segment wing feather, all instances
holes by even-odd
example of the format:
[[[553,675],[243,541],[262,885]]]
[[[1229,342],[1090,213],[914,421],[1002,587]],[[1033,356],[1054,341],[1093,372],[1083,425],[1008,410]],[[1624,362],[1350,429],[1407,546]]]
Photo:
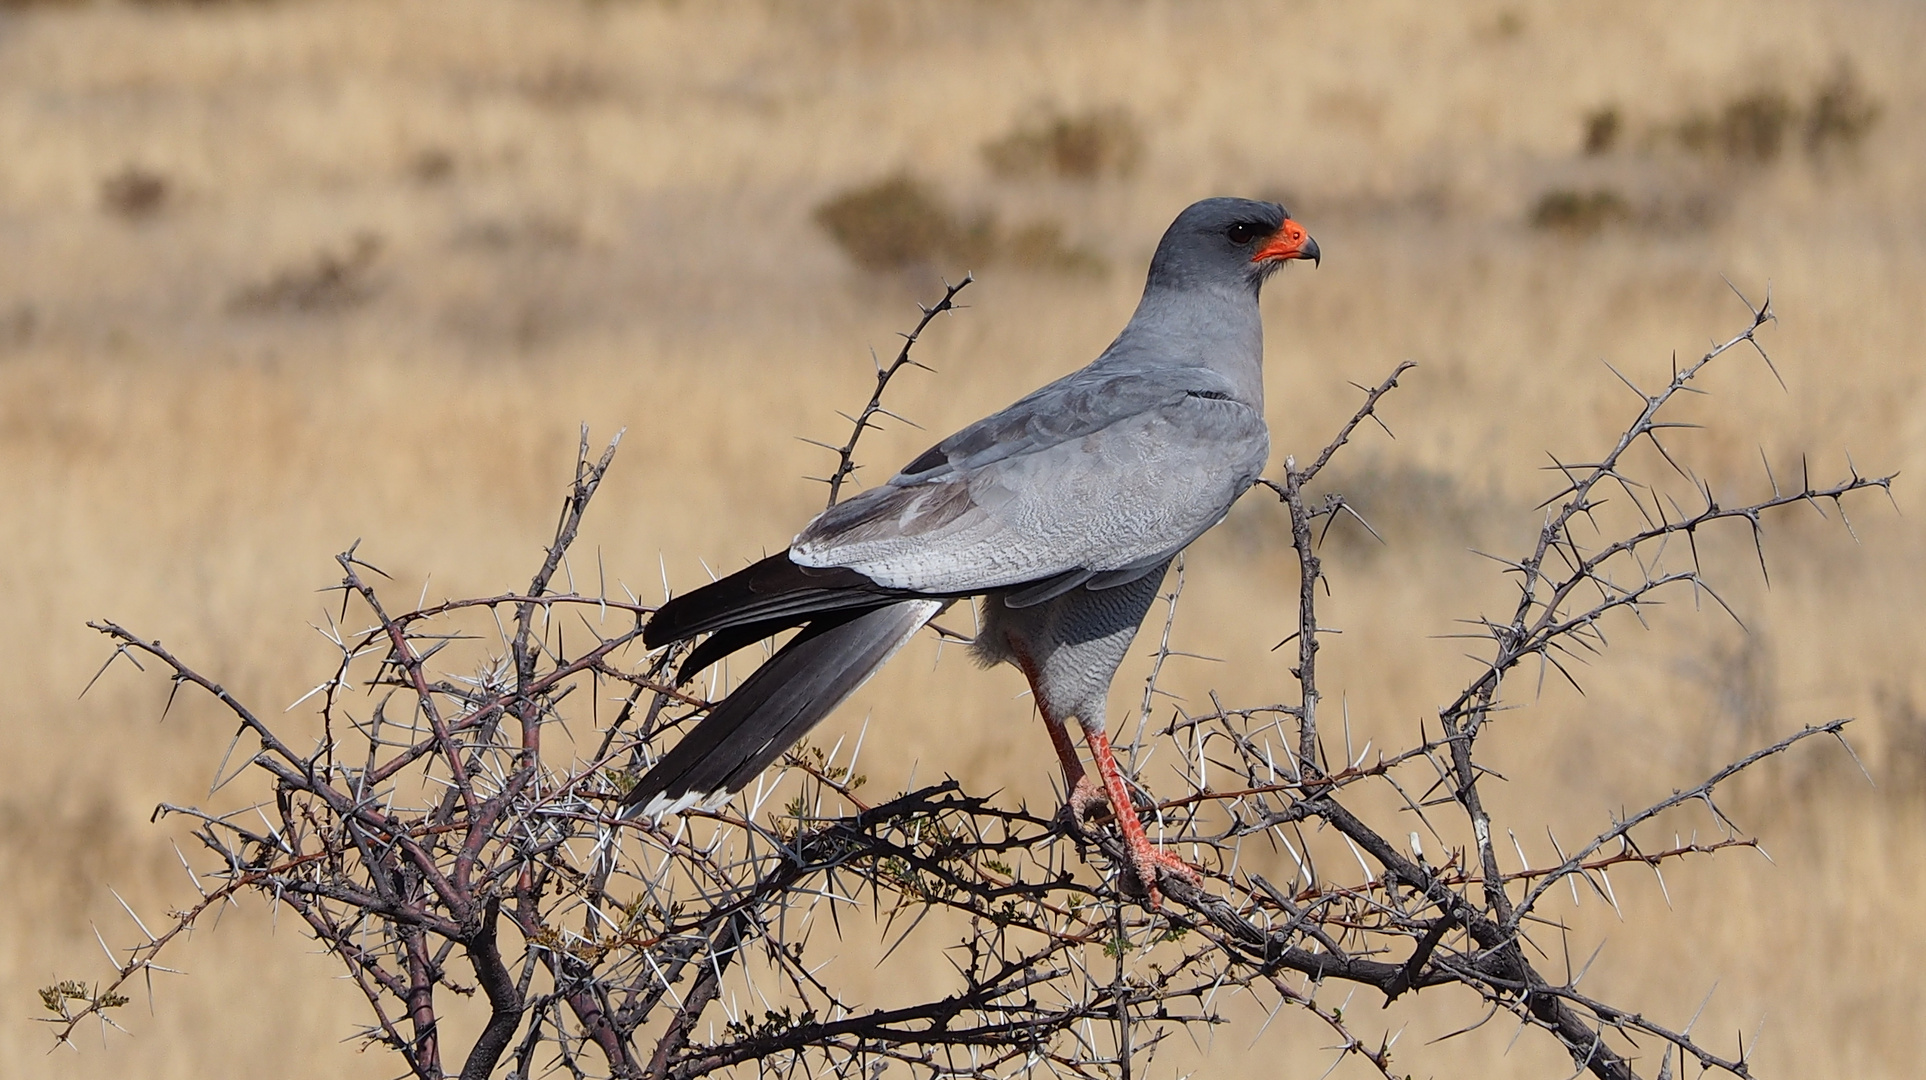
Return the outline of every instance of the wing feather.
[[[906,472],[823,513],[797,537],[790,555],[800,566],[852,568],[884,588],[955,594],[1032,583],[1047,590],[1079,570],[1112,576],[1160,564],[1220,519],[1261,471],[1269,454],[1268,434],[1259,411],[1222,393],[1207,370],[1179,369],[1160,373],[1062,381],[941,442]]]

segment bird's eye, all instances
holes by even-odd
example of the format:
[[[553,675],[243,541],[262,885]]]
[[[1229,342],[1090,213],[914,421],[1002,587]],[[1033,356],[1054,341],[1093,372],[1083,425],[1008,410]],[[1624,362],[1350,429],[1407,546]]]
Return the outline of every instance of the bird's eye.
[[[1252,223],[1246,222],[1240,222],[1230,226],[1226,232],[1226,236],[1234,245],[1245,245],[1250,243],[1260,235],[1261,231],[1260,227]]]

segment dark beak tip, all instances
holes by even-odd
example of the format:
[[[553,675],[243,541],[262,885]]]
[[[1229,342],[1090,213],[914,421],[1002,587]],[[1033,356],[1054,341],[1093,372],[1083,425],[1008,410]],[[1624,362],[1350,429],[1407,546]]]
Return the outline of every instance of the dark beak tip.
[[[1321,265],[1321,252],[1317,243],[1314,239],[1307,237],[1301,251],[1301,257],[1310,259],[1316,267]]]

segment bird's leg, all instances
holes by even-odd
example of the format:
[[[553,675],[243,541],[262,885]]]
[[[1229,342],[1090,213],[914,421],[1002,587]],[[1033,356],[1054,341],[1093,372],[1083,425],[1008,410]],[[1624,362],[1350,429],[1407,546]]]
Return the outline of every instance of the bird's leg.
[[[1167,873],[1195,885],[1199,884],[1197,872],[1181,859],[1163,852],[1150,842],[1133,806],[1126,784],[1103,729],[1085,724],[1085,733],[1114,816],[1130,854],[1131,871],[1142,886],[1153,909],[1160,907],[1162,902],[1157,884],[1159,873]]]
[[[1080,834],[1085,820],[1105,821],[1109,815],[1103,789],[1090,780],[1079,757],[1064,718],[1048,708],[1041,708],[1043,718],[1064,773],[1066,808],[1070,827]]]
[[[1065,805],[1062,813],[1071,832],[1082,835],[1086,819],[1105,820],[1108,814],[1103,791],[1088,777],[1067,727],[1067,714],[1054,706],[1041,689],[1037,668],[1022,641],[1013,637],[1009,642],[1012,663],[1019,668],[1032,690],[1032,696],[1043,718],[1064,774]]]

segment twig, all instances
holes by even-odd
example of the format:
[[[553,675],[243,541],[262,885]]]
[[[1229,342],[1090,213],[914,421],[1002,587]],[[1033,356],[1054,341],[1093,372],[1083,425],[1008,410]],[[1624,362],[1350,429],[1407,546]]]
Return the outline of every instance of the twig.
[[[897,355],[887,366],[877,364],[875,388],[869,400],[853,419],[851,433],[842,447],[831,447],[821,443],[814,444],[834,451],[838,457],[837,465],[826,482],[829,488],[827,506],[833,506],[838,502],[842,485],[857,469],[854,453],[862,434],[872,426],[874,417],[886,411],[882,408],[882,398],[892,378],[906,365],[925,366],[911,359],[911,351],[925,329],[938,314],[956,309],[954,298],[973,281],[973,275],[967,274],[955,284],[946,284],[944,297],[933,305],[921,308],[922,315],[915,327],[903,337],[903,343]]]

